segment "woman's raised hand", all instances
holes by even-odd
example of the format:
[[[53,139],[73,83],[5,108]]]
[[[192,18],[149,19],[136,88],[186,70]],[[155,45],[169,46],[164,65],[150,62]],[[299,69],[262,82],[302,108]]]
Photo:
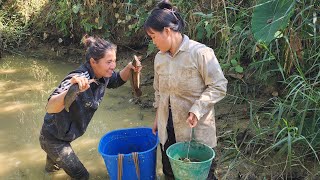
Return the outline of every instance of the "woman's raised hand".
[[[87,90],[90,86],[89,80],[85,77],[79,76],[74,76],[70,79],[70,83],[72,84],[76,84],[77,83],[79,87],[80,92],[83,92]]]

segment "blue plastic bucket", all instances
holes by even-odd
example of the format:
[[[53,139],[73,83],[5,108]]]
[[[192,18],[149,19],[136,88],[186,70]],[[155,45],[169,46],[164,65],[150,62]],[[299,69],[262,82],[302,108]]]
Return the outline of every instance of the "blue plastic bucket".
[[[99,143],[98,150],[104,160],[109,176],[111,180],[117,180],[118,172],[118,154],[123,154],[122,169],[122,180],[137,180],[136,170],[133,158],[131,152],[137,152],[138,156],[140,175],[140,180],[152,180],[156,179],[156,172],[157,146],[159,142],[158,137],[153,134],[151,128],[143,127],[137,128],[120,129],[111,131],[106,134],[101,138]]]

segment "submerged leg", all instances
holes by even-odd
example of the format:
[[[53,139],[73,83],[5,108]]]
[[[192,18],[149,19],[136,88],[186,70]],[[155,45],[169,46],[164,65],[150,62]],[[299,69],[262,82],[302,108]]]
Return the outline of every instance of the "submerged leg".
[[[56,163],[47,155],[45,170],[45,171],[50,173],[51,172],[56,172],[56,171],[60,170],[60,168],[57,163]]]
[[[42,134],[40,137],[40,143],[42,148],[47,154],[49,158],[49,165],[56,164],[61,168],[73,179],[81,180],[85,180],[89,179],[89,174],[87,170],[83,165],[79,159],[74,152],[69,142],[63,141],[56,139],[46,139]],[[52,162],[50,162],[51,158]]]

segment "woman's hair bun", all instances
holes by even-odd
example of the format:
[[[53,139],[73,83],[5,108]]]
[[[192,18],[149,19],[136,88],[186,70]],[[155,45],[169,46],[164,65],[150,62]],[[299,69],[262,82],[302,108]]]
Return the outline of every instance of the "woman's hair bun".
[[[83,43],[85,47],[88,48],[89,47],[96,41],[94,37],[90,36],[87,34],[85,35],[84,35],[81,41],[82,45]]]
[[[159,9],[172,9],[173,7],[169,0],[163,0],[159,2],[157,6],[158,6]]]
[[[160,1],[157,5],[157,7],[160,9],[168,9],[174,11],[172,12],[177,12],[178,10],[179,9],[175,6],[173,6],[169,0],[164,0]]]

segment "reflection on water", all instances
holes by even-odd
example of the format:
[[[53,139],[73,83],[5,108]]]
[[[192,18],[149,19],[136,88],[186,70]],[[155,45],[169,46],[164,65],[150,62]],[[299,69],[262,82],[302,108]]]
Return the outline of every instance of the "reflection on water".
[[[45,107],[48,96],[68,72],[79,66],[76,64],[72,64],[56,61],[48,61],[18,56],[9,56],[0,59],[0,117],[0,179],[27,179],[34,180],[47,178],[48,179],[69,179],[67,175],[62,171],[57,172],[52,176],[46,176],[43,171],[45,163],[45,154],[40,147],[38,139],[40,130],[45,112]],[[100,138],[109,131],[114,129],[141,126],[147,126],[151,127],[155,112],[151,109],[141,109],[136,105],[129,101],[132,97],[129,83],[126,84],[118,89],[111,90],[107,90],[103,101],[88,127],[87,132],[81,137],[72,143],[73,148],[91,175],[90,179],[107,179],[107,172],[102,158],[99,154],[97,149]],[[158,151],[158,167],[160,162]]]

